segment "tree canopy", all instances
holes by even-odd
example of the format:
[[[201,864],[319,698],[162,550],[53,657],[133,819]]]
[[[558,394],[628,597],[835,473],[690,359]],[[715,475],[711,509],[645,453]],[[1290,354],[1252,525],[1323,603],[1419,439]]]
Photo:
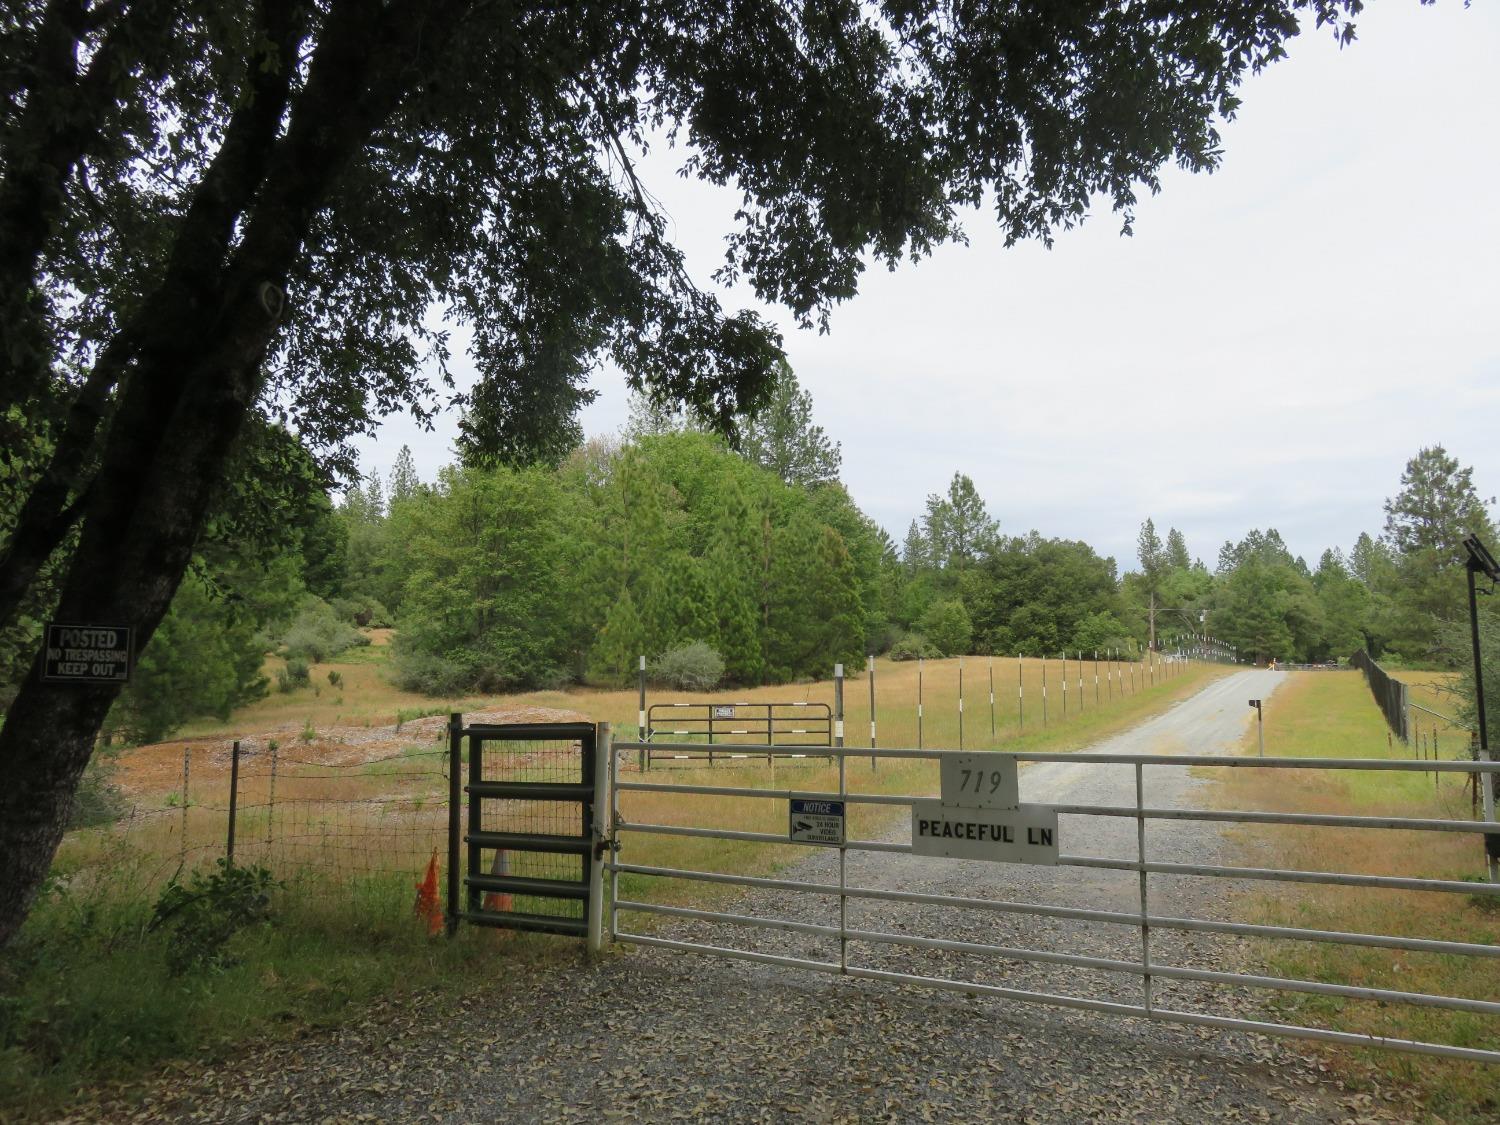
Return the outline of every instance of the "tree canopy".
[[[347,440],[396,408],[424,415],[461,397],[463,459],[471,465],[559,462],[577,442],[588,373],[608,356],[635,386],[689,405],[722,428],[765,397],[781,353],[776,330],[752,311],[731,312],[691,278],[634,160],[663,137],[683,145],[683,171],[741,194],[719,280],[740,281],[805,324],[826,325],[831,306],[852,296],[867,262],[891,265],[960,236],[960,212],[986,203],[1011,242],[1076,224],[1101,197],[1131,226],[1138,191],[1157,191],[1162,165],[1211,169],[1242,77],[1281,56],[1303,13],[1347,36],[1356,0],[1258,0],[1169,11],[1088,0],[1007,10],[941,4],[553,4],[448,0],[18,0],[0,19],[0,446],[5,455],[0,630],[42,617],[131,623],[146,645],[169,608],[236,451],[255,420],[284,421],[329,467],[351,469]],[[27,680],[0,732],[0,944],[12,936],[59,840],[71,795],[118,687],[61,687]],[[451,391],[449,324],[464,328],[478,381],[462,397]]]

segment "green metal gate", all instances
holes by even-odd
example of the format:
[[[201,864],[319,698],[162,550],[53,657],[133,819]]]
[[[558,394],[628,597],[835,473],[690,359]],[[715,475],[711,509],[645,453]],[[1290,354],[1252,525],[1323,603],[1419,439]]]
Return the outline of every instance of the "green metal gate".
[[[585,723],[463,724],[461,714],[450,719],[450,786],[447,915],[450,934],[462,923],[588,938],[597,947],[602,910],[599,852],[603,837],[596,813],[598,788],[603,779],[598,760],[608,745],[608,728]]]

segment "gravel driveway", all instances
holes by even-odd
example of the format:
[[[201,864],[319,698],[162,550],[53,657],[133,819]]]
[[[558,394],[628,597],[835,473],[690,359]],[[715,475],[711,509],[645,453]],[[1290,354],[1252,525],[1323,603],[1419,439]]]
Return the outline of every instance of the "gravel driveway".
[[[464,1004],[393,1006],[362,1023],[295,1043],[270,1045],[229,1068],[180,1077],[139,1111],[141,1119],[312,1121],[318,1120],[557,1121],[639,1120],[782,1121],[1363,1121],[1392,1119],[1386,1107],[1340,1089],[1311,1055],[1258,1038],[636,947],[597,963],[549,964],[511,978]],[[850,853],[850,884],[1122,910],[1139,908],[1135,873],[930,859],[900,854]],[[849,926],[1122,958],[1140,956],[1135,928],[895,904],[850,902]],[[1161,716],[1092,749],[1098,752],[1223,753],[1234,751],[1245,729],[1248,697],[1271,695],[1284,673],[1243,672],[1218,681]],[[850,944],[852,964],[1137,1003],[1138,977],[934,950]],[[1027,802],[1127,804],[1135,800],[1132,769],[1080,763],[1039,764],[1022,771],[1021,792]],[[838,955],[827,938],[672,921],[657,933],[829,960]],[[1064,853],[1134,858],[1134,820],[1064,816],[1058,828]],[[1225,860],[1223,840],[1211,825],[1167,821],[1151,826],[1147,854],[1155,860]],[[1153,877],[1151,909],[1158,913],[1222,916],[1223,881]],[[1231,938],[1159,932],[1153,960],[1197,967],[1234,967],[1244,955]],[[726,908],[741,913],[828,923],[834,908],[817,896],[754,890]],[[1246,998],[1190,982],[1158,982],[1158,1004],[1232,1013],[1248,1011]],[[1200,804],[1203,782],[1177,766],[1147,771],[1148,805]],[[836,882],[836,854],[820,850],[783,877]],[[890,824],[889,840],[910,839],[905,817]]]

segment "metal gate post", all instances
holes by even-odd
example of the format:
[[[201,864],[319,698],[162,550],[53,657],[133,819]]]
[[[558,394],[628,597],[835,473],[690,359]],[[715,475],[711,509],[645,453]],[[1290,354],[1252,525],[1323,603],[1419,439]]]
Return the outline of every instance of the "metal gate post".
[[[875,661],[874,653],[867,654],[867,665],[869,685],[870,744],[872,750],[877,747],[876,723]],[[871,759],[871,767],[873,771],[876,767],[877,758],[872,754]]]
[[[639,658],[638,677],[638,740],[644,743],[646,739],[646,658],[642,654]],[[648,765],[647,751],[643,748],[638,751],[638,768],[644,770]]]
[[[604,919],[605,909],[612,909],[612,902],[606,903],[604,876],[606,865],[612,863],[610,803],[613,757],[609,723],[598,723],[594,742],[594,790],[591,814],[593,847],[592,861],[589,865],[587,948],[590,955],[599,955],[603,950]]]
[[[460,907],[459,902],[460,880],[459,870],[460,850],[460,811],[462,800],[462,713],[451,713],[449,725],[449,804],[446,893],[447,903],[447,931],[450,938],[457,933]]]

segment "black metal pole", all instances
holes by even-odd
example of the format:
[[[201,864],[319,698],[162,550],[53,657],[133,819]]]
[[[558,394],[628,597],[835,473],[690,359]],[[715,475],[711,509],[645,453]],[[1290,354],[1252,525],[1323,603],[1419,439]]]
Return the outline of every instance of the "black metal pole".
[[[450,937],[456,933],[459,920],[459,889],[460,811],[462,796],[462,713],[451,713],[450,717],[449,776],[448,861],[446,886],[447,898],[447,930]]]
[[[231,771],[226,850],[226,862],[233,864],[234,857],[237,811],[237,800],[240,757],[240,742],[236,739],[232,745]]]
[[[1468,590],[1468,600],[1471,623],[1471,635],[1475,682],[1475,696],[1480,748],[1482,752],[1488,751],[1488,733],[1482,674],[1481,648],[1477,606],[1475,568],[1472,563],[1466,567]]]
[[[1475,697],[1480,759],[1490,761],[1487,720],[1483,683],[1481,649],[1476,590],[1476,564],[1472,556],[1467,566],[1468,597],[1471,622],[1471,634],[1475,682]],[[1492,833],[1485,836],[1485,848],[1491,879],[1495,880],[1497,867],[1500,863],[1500,836]],[[1484,802],[1486,817],[1492,816],[1495,805],[1495,775],[1479,775],[1478,783],[1489,799]]]

